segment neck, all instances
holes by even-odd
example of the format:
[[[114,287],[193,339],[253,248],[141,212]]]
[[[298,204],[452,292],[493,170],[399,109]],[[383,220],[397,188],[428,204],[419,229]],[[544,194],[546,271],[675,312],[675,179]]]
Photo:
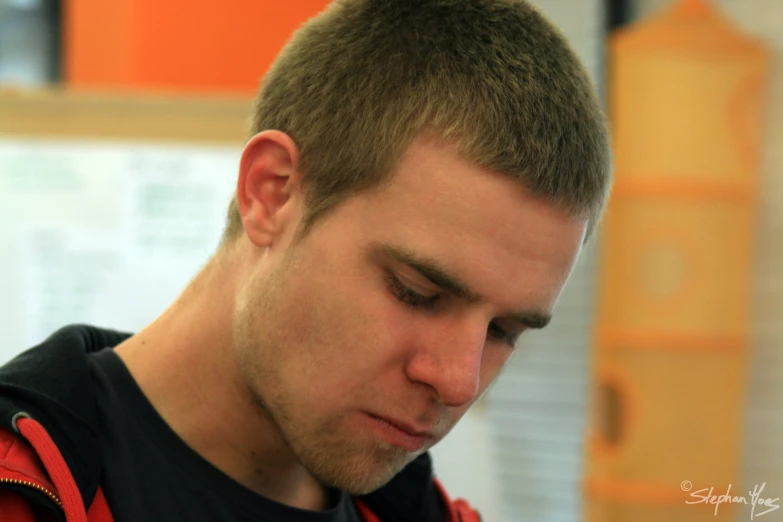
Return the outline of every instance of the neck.
[[[241,377],[232,349],[232,323],[235,291],[251,260],[242,260],[240,255],[223,253],[216,256],[191,283],[177,300],[157,320],[115,349],[152,404],[167,423],[191,448],[224,473],[246,487],[275,501],[298,508],[314,510],[325,509],[329,503],[327,491],[300,464],[272,420],[256,403]]]

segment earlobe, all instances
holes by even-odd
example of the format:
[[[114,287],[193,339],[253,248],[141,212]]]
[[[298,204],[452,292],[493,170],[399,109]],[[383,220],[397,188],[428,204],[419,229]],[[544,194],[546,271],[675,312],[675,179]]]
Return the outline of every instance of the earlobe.
[[[294,214],[287,209],[296,202],[292,200],[298,195],[300,186],[298,165],[299,155],[298,147],[288,135],[279,131],[265,131],[256,135],[248,141],[241,156],[237,190],[237,202],[246,235],[257,246],[268,247],[282,234]]]

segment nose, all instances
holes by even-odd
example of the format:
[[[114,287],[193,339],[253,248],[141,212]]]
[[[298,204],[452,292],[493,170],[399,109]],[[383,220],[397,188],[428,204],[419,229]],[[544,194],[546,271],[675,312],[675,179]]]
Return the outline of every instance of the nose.
[[[417,348],[406,364],[406,373],[409,379],[430,386],[437,395],[438,401],[447,406],[460,407],[474,400],[479,392],[481,366],[486,338],[487,325],[474,321],[473,324],[441,325],[432,328],[429,335],[421,339]]]

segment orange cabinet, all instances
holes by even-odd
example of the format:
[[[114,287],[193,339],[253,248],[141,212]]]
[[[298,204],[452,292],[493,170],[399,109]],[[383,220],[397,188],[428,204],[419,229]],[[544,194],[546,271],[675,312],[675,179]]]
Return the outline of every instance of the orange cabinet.
[[[610,112],[616,159],[616,184],[600,234],[590,430],[588,434],[585,479],[585,517],[589,522],[694,521],[734,520],[738,509],[751,509],[747,504],[724,502],[718,505],[699,502],[699,494],[718,497],[732,488],[739,495],[747,359],[751,338],[750,307],[756,204],[768,55],[764,45],[742,34],[705,0],[683,0],[655,17],[613,35],[610,45]]]

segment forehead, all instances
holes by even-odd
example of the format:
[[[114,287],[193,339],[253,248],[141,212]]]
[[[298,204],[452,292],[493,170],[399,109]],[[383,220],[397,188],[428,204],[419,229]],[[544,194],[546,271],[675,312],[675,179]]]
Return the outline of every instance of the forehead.
[[[584,237],[585,223],[527,193],[519,183],[509,178],[472,165],[463,160],[448,146],[420,141],[413,144],[399,164],[392,182],[380,189],[355,198],[350,204],[354,226],[367,242],[383,242],[401,247],[439,261],[481,293],[496,296],[501,301],[514,301],[516,307],[523,300],[533,306],[551,307],[570,273]]]

